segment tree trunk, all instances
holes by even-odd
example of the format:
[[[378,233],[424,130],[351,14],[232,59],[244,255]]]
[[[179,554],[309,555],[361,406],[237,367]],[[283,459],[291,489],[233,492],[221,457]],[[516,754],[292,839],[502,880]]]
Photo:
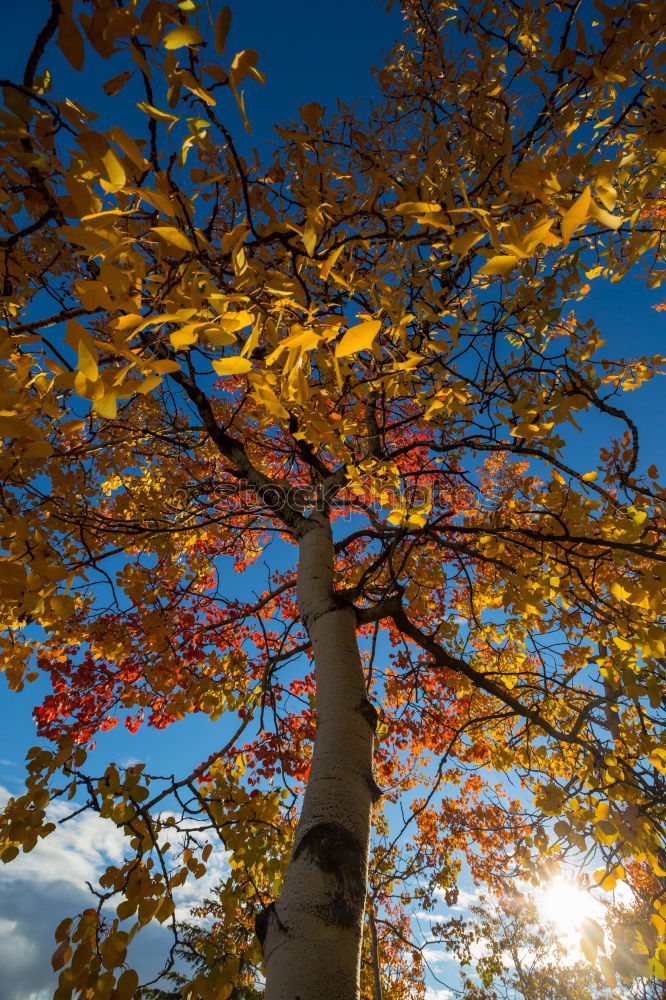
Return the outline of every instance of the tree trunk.
[[[376,711],[368,701],[357,641],[355,613],[336,596],[333,583],[333,548],[330,524],[321,515],[300,541],[298,577],[298,609],[311,640],[315,665],[317,728],[312,763],[292,854],[279,900],[257,916],[257,933],[262,944],[266,970],[266,1000],[356,1000],[359,995],[360,960],[367,875],[370,812],[373,798],[372,757]]]

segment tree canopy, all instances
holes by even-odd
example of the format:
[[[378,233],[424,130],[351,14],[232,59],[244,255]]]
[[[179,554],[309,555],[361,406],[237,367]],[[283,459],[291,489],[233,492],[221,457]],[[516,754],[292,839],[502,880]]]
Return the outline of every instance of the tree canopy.
[[[253,996],[264,974],[269,999],[423,995],[423,965],[411,933],[410,909],[453,894],[462,865],[491,890],[506,878],[542,880],[569,860],[584,863],[601,891],[623,881],[641,888],[641,917],[617,923],[612,941],[588,934],[587,954],[606,977],[666,976],[664,876],[666,667],[664,489],[624,397],[661,372],[666,357],[606,354],[602,329],[576,314],[592,283],[662,278],[664,219],[656,209],[666,164],[663,17],[654,3],[411,0],[403,4],[405,32],[376,75],[382,96],[368,110],[302,105],[299,119],[280,124],[272,160],[243,154],[234,136],[251,122],[244,91],[265,82],[257,52],[226,53],[231,11],[189,0],[52,0],[20,80],[2,80],[0,236],[2,403],[1,661],[11,689],[46,675],[52,690],[34,712],[42,742],[29,753],[26,790],[4,808],[1,855],[6,863],[53,831],[48,804],[59,796],[108,818],[127,834],[127,859],[104,874],[93,907],[57,928],[58,997],[139,997],[141,986],[126,961],[129,942],[153,919],[170,924],[178,944],[173,891],[203,873],[211,849],[227,851],[228,876],[216,899],[225,935],[182,988],[188,997]],[[192,712],[220,721],[220,745],[191,775],[151,776],[141,764],[90,774],[85,751],[112,726],[167,728]],[[54,44],[75,71],[105,59],[112,74],[99,94],[65,89],[47,65]]]

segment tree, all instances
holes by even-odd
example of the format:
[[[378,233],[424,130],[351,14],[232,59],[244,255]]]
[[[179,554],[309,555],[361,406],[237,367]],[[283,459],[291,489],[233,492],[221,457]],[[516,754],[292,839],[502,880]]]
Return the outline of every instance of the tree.
[[[492,1000],[502,997],[529,1000],[567,1000],[574,997],[584,1000],[598,1000],[612,994],[600,973],[581,957],[573,958],[552,927],[542,918],[534,901],[530,896],[515,891],[498,898],[485,899],[471,907],[472,920],[466,921],[456,917],[441,927],[442,938],[450,943],[464,970],[463,993],[464,997]]]
[[[529,892],[518,892],[515,888],[503,895],[487,898],[470,907],[471,918],[467,920],[457,917],[437,925],[435,930],[459,961],[463,972],[463,982],[459,993],[468,1000],[497,1000],[501,998],[528,1000],[601,1000],[606,997],[652,997],[656,1000],[663,995],[663,983],[634,978],[630,985],[603,973],[584,959],[580,950],[572,949],[571,942],[563,942],[557,928],[539,911],[539,907]],[[604,928],[592,917],[582,917],[577,934],[585,950],[605,935]],[[574,914],[568,914],[570,932],[576,926]],[[611,937],[614,924],[610,923],[605,930]]]
[[[226,997],[261,950],[270,1000],[358,997],[366,897],[385,963],[395,969],[410,933],[409,901],[452,889],[463,857],[477,879],[493,884],[508,869],[539,878],[547,862],[594,851],[601,860],[597,881],[608,887],[634,861],[662,874],[664,831],[664,494],[654,463],[644,470],[637,426],[617,398],[656,375],[663,357],[605,357],[600,330],[575,318],[592,278],[615,282],[642,269],[650,286],[660,282],[662,223],[644,212],[664,173],[663,22],[651,4],[516,3],[419,1],[404,5],[405,34],[377,75],[383,97],[364,119],[344,106],[332,117],[312,103],[283,128],[271,163],[242,156],[232,134],[232,97],[249,129],[241,84],[264,81],[254,50],[225,59],[230,10],[213,15],[195,3],[53,0],[20,81],[2,81],[3,257],[3,552],[3,667],[13,689],[45,673],[53,689],[35,712],[44,744],[30,752],[26,793],[9,801],[4,814],[4,862],[51,832],[47,803],[62,794],[108,818],[128,835],[128,857],[102,877],[96,906],[58,927],[54,967],[62,969],[57,996],[138,996],[137,974],[124,967],[128,943],[151,918],[175,925],[173,890],[203,872],[215,833],[229,853],[229,876],[219,899],[231,927],[256,914],[257,939],[239,933],[223,964],[196,972],[184,995]],[[150,777],[141,764],[92,776],[85,768],[87,745],[116,722],[164,728],[192,711],[227,720],[223,745],[190,776]],[[97,57],[114,65],[105,95],[130,94],[126,127],[105,124],[105,100],[88,109],[41,66],[54,41],[75,70]],[[666,977],[661,888],[641,924],[628,929],[651,971]],[[534,798],[534,807],[484,783],[482,769],[510,773]],[[231,585],[267,557],[273,561],[262,593]],[[599,428],[594,454],[571,442],[580,423]],[[424,990],[418,962],[409,965],[413,996]]]

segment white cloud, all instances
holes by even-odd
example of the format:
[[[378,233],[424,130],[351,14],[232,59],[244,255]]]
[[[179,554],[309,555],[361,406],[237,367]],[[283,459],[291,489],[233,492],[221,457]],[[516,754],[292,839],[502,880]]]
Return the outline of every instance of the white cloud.
[[[112,822],[89,813],[84,813],[61,825],[28,854],[21,854],[0,875],[0,880],[8,878],[42,886],[58,883],[77,888],[84,888],[87,881],[95,882],[108,863],[116,864],[122,861],[125,842],[125,838]],[[49,812],[49,818],[56,823],[75,809],[56,802]]]
[[[454,956],[450,952],[444,948],[431,945],[426,945],[423,951],[424,957],[428,964],[434,968],[438,968],[455,960]]]
[[[425,1000],[453,1000],[454,993],[446,987],[440,988],[427,987],[425,995]]]

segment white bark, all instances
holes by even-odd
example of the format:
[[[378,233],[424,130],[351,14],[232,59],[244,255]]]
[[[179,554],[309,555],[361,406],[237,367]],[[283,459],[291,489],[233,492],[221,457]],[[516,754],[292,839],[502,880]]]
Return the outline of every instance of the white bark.
[[[368,702],[356,634],[354,611],[343,605],[335,593],[333,583],[333,548],[329,522],[321,519],[301,538],[298,578],[298,608],[312,643],[315,664],[317,729],[312,764],[292,854],[279,900],[257,918],[257,931],[262,942],[266,969],[266,1000],[355,1000],[359,995],[360,956],[366,886],[370,815],[373,794],[372,763],[375,712]]]

